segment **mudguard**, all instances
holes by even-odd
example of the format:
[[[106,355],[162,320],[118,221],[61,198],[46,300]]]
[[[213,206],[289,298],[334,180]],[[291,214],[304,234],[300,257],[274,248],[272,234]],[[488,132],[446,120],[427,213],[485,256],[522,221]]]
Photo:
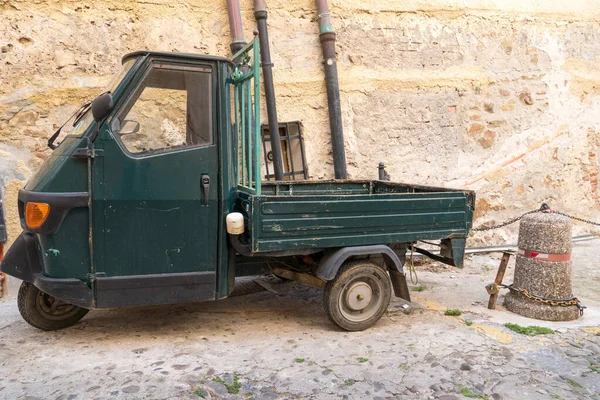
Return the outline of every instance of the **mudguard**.
[[[389,247],[385,245],[373,245],[369,246],[346,247],[328,251],[321,261],[316,273],[318,277],[326,281],[333,280],[342,264],[349,258],[354,256],[377,255],[381,255],[390,273],[390,277],[394,288],[395,295],[407,301],[410,301],[410,296],[403,268],[403,264],[393,250]]]
[[[15,241],[9,249],[4,258],[0,264],[0,271],[9,275],[27,282],[31,283],[43,292],[69,303],[88,309],[92,309],[92,296],[90,288],[83,282],[77,279],[59,279],[46,276],[42,273],[42,268],[38,254],[35,236],[29,233],[23,232]]]
[[[37,251],[35,237],[31,234],[23,232],[13,243],[5,255],[0,265],[0,270],[6,274],[27,282],[33,283],[35,273],[41,273],[41,265]]]

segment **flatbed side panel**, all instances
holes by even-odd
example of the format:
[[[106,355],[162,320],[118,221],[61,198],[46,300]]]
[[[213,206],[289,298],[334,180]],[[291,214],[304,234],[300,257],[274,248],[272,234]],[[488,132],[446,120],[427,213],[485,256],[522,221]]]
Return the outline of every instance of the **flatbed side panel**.
[[[263,194],[267,196],[271,196],[275,195],[279,196],[292,195],[297,196],[306,195],[310,196],[327,194],[336,195],[371,194],[402,193],[440,192],[442,193],[458,191],[454,189],[426,186],[394,182],[365,180],[333,180],[331,181],[297,181],[263,182]]]
[[[466,237],[471,226],[472,214],[472,203],[468,192],[447,192],[392,193],[339,195],[295,195],[287,193],[279,196],[261,196],[252,198],[252,249],[259,252],[317,247],[338,247],[414,241],[421,239],[436,239]]]

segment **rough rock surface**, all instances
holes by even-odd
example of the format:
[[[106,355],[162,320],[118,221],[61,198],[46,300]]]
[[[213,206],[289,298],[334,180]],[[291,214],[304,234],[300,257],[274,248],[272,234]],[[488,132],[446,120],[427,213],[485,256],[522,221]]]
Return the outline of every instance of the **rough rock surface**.
[[[384,161],[393,180],[477,190],[477,223],[495,223],[537,207],[544,200],[556,209],[582,216],[598,216],[600,193],[598,182],[600,135],[599,123],[600,107],[600,8],[597,0],[555,2],[424,0],[331,0],[333,25],[338,34],[338,62],[349,174],[353,178],[376,178],[378,162]],[[229,55],[229,32],[224,1],[109,0],[57,1],[0,0],[0,173],[12,240],[18,232],[16,191],[50,153],[45,145],[47,137],[85,100],[96,95],[118,69],[122,54],[141,49]],[[269,0],[269,22],[280,121],[303,120],[309,173],[314,180],[333,177],[325,93],[315,11],[313,0]],[[503,242],[516,237],[515,226],[478,236],[476,243]],[[250,1],[242,1],[244,30],[248,39],[255,26]],[[590,228],[577,225],[575,234]]]
[[[570,254],[572,249],[572,224],[569,218],[553,213],[535,213],[523,217],[519,225],[518,248],[548,254]]]

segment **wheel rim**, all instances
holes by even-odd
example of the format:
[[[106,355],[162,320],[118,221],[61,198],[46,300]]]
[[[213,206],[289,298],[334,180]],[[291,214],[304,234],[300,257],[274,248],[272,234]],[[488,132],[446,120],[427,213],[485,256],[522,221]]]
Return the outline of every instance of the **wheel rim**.
[[[354,322],[362,322],[376,315],[381,308],[383,301],[383,285],[381,281],[375,277],[359,277],[349,282],[344,288],[339,299],[339,308],[342,315],[348,320]]]
[[[36,299],[36,308],[43,317],[50,320],[64,320],[78,313],[79,307],[72,305],[40,291]]]

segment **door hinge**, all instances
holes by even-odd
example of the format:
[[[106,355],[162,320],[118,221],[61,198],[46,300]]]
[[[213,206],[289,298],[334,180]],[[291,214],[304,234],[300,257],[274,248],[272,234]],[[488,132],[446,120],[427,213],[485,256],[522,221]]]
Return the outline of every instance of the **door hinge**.
[[[97,280],[97,278],[102,277],[106,277],[106,273],[102,272],[98,272],[94,274],[90,273],[86,274],[86,279],[87,277],[88,281],[93,282]]]
[[[101,149],[95,150],[97,149],[78,148],[73,151],[71,158],[76,159],[82,159],[93,158],[102,157],[103,155],[103,150]]]

